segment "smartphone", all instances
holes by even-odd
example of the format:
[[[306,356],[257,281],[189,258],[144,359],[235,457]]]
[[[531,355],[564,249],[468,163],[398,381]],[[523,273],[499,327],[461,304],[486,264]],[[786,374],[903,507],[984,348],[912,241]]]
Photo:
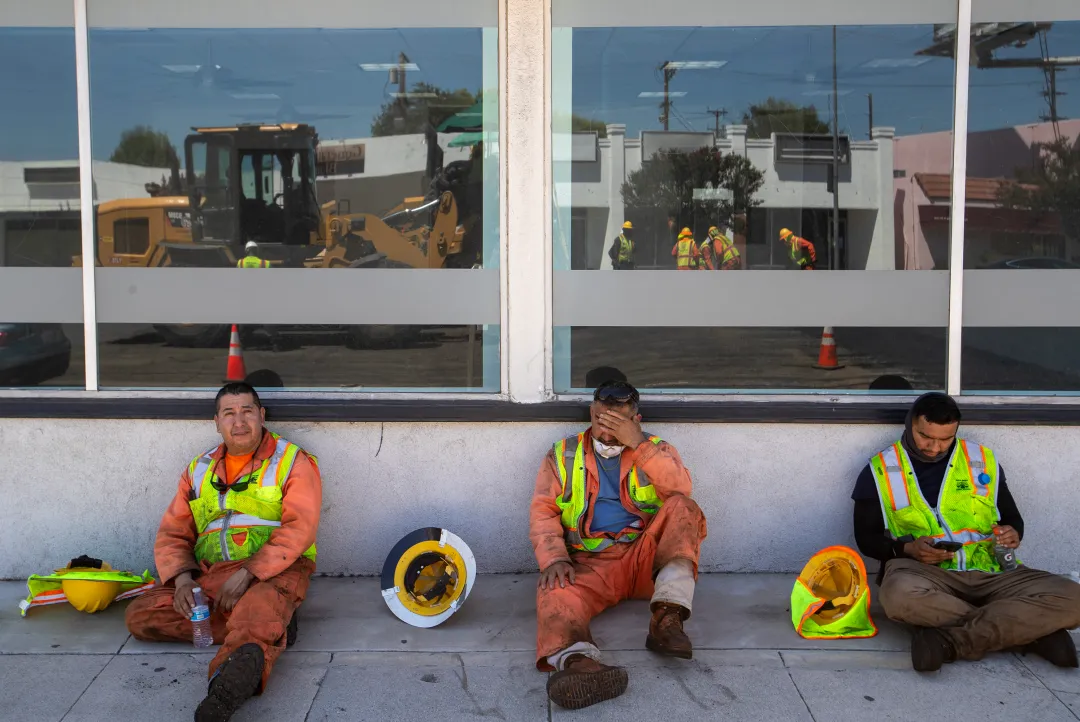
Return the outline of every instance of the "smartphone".
[[[943,541],[938,541],[933,544],[933,548],[949,552],[956,552],[962,549],[963,545],[962,543],[953,541]]]

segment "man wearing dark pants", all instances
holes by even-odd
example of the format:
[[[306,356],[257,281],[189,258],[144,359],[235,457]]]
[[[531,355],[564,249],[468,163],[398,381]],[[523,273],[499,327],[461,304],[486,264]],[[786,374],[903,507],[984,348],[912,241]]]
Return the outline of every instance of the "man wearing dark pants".
[[[956,437],[961,415],[954,399],[942,393],[920,396],[909,412],[902,439],[873,457],[860,475],[853,492],[855,538],[861,553],[883,562],[880,599],[888,618],[914,626],[911,663],[917,671],[936,671],[947,661],[979,659],[989,652],[1013,648],[1033,652],[1062,667],[1078,667],[1076,649],[1067,630],[1080,625],[1080,583],[1023,565],[1004,571],[994,547],[1018,548],[1025,525],[1005,481],[1005,475],[992,450]],[[934,547],[945,542],[963,545],[955,552]]]

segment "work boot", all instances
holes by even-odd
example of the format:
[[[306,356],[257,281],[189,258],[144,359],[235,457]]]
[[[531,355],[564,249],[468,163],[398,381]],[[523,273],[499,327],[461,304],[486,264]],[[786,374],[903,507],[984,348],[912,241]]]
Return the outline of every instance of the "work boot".
[[[1076,646],[1069,632],[1065,629],[1061,629],[1037,639],[1024,647],[1024,653],[1030,652],[1040,656],[1058,667],[1076,668],[1079,666]]]
[[[550,700],[561,707],[572,710],[581,709],[603,701],[613,699],[623,694],[628,687],[628,674],[624,668],[606,665],[584,655],[571,655],[567,660],[563,670],[553,673],[547,682],[547,690]]]
[[[233,652],[219,669],[218,673],[210,683],[208,694],[198,707],[194,715],[195,722],[227,722],[246,700],[254,695],[259,686],[264,666],[264,655],[262,650],[257,644],[249,643],[241,646]]]
[[[646,643],[647,649],[663,655],[685,659],[692,659],[692,643],[683,630],[683,620],[689,616],[689,611],[678,605],[666,603],[658,603],[653,611]]]
[[[912,636],[911,655],[913,669],[920,672],[927,672],[938,671],[944,663],[956,661],[956,650],[952,643],[942,631],[935,628],[921,627],[915,629]]]
[[[288,624],[286,632],[286,646],[291,647],[294,645],[297,639],[298,627],[298,609],[294,611]]]

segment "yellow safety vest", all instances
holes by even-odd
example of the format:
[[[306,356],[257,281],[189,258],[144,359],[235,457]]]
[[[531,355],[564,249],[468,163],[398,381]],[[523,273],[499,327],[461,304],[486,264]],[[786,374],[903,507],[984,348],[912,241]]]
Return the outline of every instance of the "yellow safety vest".
[[[554,445],[554,454],[563,490],[556,501],[561,511],[561,520],[564,528],[567,545],[573,550],[594,552],[603,550],[615,543],[630,543],[638,537],[638,533],[628,533],[613,540],[608,537],[590,538],[585,536],[584,526],[587,504],[584,432],[577,435],[565,438]],[[653,516],[663,504],[657,495],[655,489],[645,474],[633,466],[628,475],[628,495],[639,512]],[[648,439],[655,444],[660,444],[661,438],[649,435]],[[567,467],[569,463],[572,470],[568,480]]]
[[[633,261],[634,245],[633,241],[625,236],[624,234],[620,233],[618,237],[619,245],[617,260],[620,263],[628,263]]]
[[[194,555],[200,561],[215,562],[246,559],[256,553],[268,540],[272,532],[282,524],[282,489],[301,448],[276,434],[271,434],[276,441],[275,450],[256,471],[234,482],[233,487],[248,483],[241,491],[230,489],[219,493],[212,485],[216,463],[212,456],[217,447],[194,459],[189,466],[189,475],[192,482],[192,497],[189,502],[198,532]],[[315,543],[302,555],[315,561],[316,548]]]
[[[718,260],[721,265],[740,258],[740,253],[732,242],[725,235],[718,235],[715,240],[719,242],[720,246],[723,250],[721,256]],[[714,248],[716,247],[714,243]]]
[[[994,553],[993,527],[1000,518],[996,503],[1000,471],[993,452],[988,448],[958,439],[936,504],[933,508],[923,496],[906,450],[898,442],[870,459],[884,516],[889,532],[894,539],[909,535],[915,538],[924,536],[963,543],[963,549],[955,554],[954,558],[938,565],[946,569],[962,571],[974,570],[994,573],[1002,571]]]
[[[269,262],[263,260],[256,256],[249,255],[238,261],[237,268],[269,268],[270,266]]]
[[[693,257],[696,244],[692,237],[677,240],[676,258],[677,256],[677,269],[696,268],[696,263]]]

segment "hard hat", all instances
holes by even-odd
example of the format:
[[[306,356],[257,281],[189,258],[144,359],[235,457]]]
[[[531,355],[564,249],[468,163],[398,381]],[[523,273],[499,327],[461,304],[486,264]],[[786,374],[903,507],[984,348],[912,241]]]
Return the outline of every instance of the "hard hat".
[[[248,252],[258,250],[258,244],[254,241],[248,241],[245,245],[245,251]]]
[[[796,630],[803,637],[812,638],[870,637],[878,633],[869,613],[870,597],[864,563],[857,553],[845,546],[834,546],[818,551],[803,568],[794,586],[791,601],[792,620]]]
[[[786,240],[793,235],[792,231],[787,228],[782,228],[779,233],[780,239]]]
[[[679,238],[688,237],[692,237],[692,233],[688,227],[684,227],[679,234]]]
[[[105,610],[120,592],[122,584],[118,581],[76,579],[62,579],[61,584],[63,593],[71,605],[81,612],[94,613]],[[101,567],[70,566],[56,570],[56,575],[75,574],[86,572],[112,571],[112,567],[106,562],[101,562]]]
[[[711,237],[716,237],[714,236],[721,235],[719,229],[715,226],[711,226],[708,231],[708,235]]]
[[[385,561],[381,578],[382,595],[393,614],[410,625],[423,628],[434,627],[446,620],[460,608],[471,591],[476,575],[475,559],[471,551],[462,539],[445,529],[431,527],[418,529],[407,535],[396,544]]]
[[[632,230],[633,226],[631,222],[630,221],[626,221],[622,224],[622,228],[626,230]]]

